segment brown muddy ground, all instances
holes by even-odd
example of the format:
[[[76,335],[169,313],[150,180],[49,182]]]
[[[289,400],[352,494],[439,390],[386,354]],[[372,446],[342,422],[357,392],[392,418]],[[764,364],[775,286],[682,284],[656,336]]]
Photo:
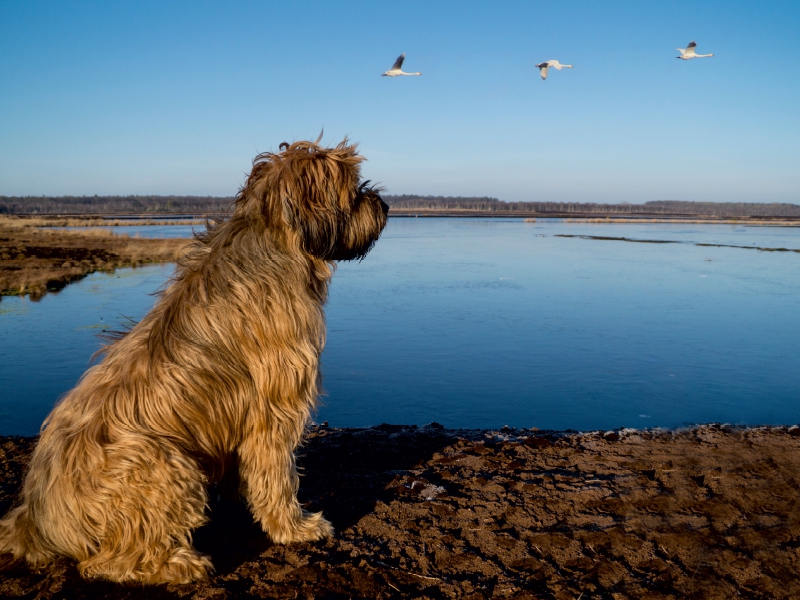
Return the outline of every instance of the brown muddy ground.
[[[63,221],[42,219],[27,219],[0,216],[0,299],[5,295],[28,295],[35,300],[48,293],[58,292],[69,283],[78,280],[95,271],[105,271],[112,272],[119,267],[133,267],[149,263],[172,262],[178,258],[191,240],[185,239],[152,239],[113,235],[109,229],[90,229],[79,231],[67,231],[51,228],[54,223],[66,222],[73,225],[80,220]]]
[[[0,575],[0,595],[19,598],[464,598],[800,598],[800,428],[735,429],[712,425],[679,432],[625,430],[607,433],[577,434],[520,430],[482,431],[446,430],[434,425],[423,428],[387,426],[359,430],[313,427],[299,461],[304,470],[300,498],[313,510],[323,509],[338,530],[334,540],[285,547],[269,544],[235,494],[235,481],[212,486],[211,522],[195,534],[196,546],[212,556],[217,571],[209,581],[194,585],[145,588],[79,580],[73,564],[65,560],[41,572],[20,568]],[[5,511],[13,499],[34,440],[27,438],[0,438],[0,511]]]

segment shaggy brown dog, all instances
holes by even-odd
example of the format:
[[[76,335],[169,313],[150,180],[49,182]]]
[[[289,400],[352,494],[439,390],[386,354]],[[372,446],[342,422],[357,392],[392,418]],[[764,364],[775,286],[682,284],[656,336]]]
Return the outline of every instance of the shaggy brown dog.
[[[147,583],[182,582],[203,578],[212,564],[191,545],[192,530],[206,522],[207,483],[218,477],[231,456],[238,460],[242,491],[256,520],[276,543],[313,540],[332,535],[333,529],[320,513],[305,513],[296,499],[298,484],[294,453],[318,397],[319,359],[326,338],[323,308],[335,261],[363,258],[383,231],[388,209],[375,190],[360,181],[360,156],[346,140],[332,149],[308,142],[281,145],[281,152],[260,155],[236,200],[233,215],[199,236],[152,311],[126,335],[110,345],[102,362],[91,368],[47,417],[23,486],[20,503],[0,523],[0,550],[7,564],[24,559],[32,567],[44,566],[60,554],[75,559],[82,576]]]

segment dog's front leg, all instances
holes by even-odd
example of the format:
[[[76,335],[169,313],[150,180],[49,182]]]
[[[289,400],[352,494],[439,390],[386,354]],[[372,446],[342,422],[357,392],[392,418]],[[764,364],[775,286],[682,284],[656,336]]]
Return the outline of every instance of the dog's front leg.
[[[249,434],[242,442],[239,449],[240,473],[245,497],[256,520],[261,523],[263,529],[277,543],[286,543],[316,540],[333,535],[333,526],[319,513],[310,513],[302,509],[297,499],[299,479],[296,469],[294,451],[300,439],[301,433],[293,424],[275,424],[271,427],[261,426],[249,428]]]

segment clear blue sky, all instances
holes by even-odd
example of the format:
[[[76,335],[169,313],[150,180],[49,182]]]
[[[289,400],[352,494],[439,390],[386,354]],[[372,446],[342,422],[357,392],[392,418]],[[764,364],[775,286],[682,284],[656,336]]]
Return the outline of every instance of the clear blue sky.
[[[389,193],[494,196],[504,200],[639,202],[660,199],[711,201],[771,201],[800,203],[800,2],[538,2],[65,2],[5,1],[0,4],[0,195],[169,194],[233,195],[257,152],[276,149],[281,141],[314,138],[324,126],[326,143],[335,143],[346,135],[358,142],[367,159],[364,176],[382,183]],[[423,72],[422,77],[380,78],[402,51],[408,53],[404,69]],[[714,58],[679,62],[675,48],[693,40]],[[548,58],[576,65],[541,81],[535,64]]]

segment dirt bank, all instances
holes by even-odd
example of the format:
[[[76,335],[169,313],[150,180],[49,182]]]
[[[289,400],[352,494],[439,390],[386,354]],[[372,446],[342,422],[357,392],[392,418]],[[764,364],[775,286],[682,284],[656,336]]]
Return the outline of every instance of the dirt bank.
[[[144,588],[80,581],[72,563],[66,560],[38,573],[22,568],[0,575],[0,596],[34,598],[574,598],[800,598],[800,429],[770,428],[741,430],[709,425],[682,432],[617,432],[606,435],[503,430],[493,432],[383,426],[359,431],[314,427],[299,459],[304,471],[300,496],[311,510],[323,510],[338,530],[334,540],[285,547],[269,544],[237,497],[235,480],[212,486],[211,522],[195,535],[196,546],[211,555],[218,571],[208,582],[187,586]],[[27,438],[0,438],[0,511],[5,511],[13,499],[34,440]]]
[[[113,272],[116,268],[136,266],[149,263],[173,262],[177,259],[191,240],[185,239],[153,239],[114,235],[108,229],[90,229],[78,231],[52,229],[63,221],[42,219],[28,219],[0,216],[0,296],[29,294],[32,299],[37,299],[49,292],[57,292],[71,282],[78,280],[95,271]]]

